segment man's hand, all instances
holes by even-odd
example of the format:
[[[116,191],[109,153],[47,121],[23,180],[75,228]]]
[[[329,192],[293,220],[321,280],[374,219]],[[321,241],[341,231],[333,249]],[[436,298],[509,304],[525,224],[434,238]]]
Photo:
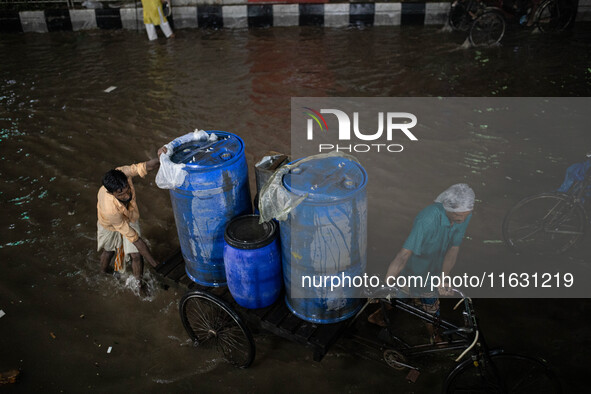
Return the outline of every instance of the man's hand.
[[[453,296],[455,293],[452,288],[443,286],[444,285],[440,285],[438,288],[438,293],[442,296]]]
[[[160,155],[167,152],[167,148],[163,146],[158,150],[157,155],[159,157],[150,160],[146,162],[146,167],[147,171],[151,171],[159,167],[160,163],[160,158],[159,160]]]

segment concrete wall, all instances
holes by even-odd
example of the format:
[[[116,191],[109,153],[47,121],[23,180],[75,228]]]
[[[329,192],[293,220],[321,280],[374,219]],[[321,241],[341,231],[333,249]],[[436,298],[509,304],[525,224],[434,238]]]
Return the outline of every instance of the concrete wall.
[[[246,0],[199,0],[200,5],[195,5],[196,0],[175,0],[171,18],[174,29],[205,27],[234,28],[311,25],[330,27],[342,27],[360,25],[391,26],[405,24],[445,24],[450,3],[417,3],[418,7],[407,7],[400,3],[310,3],[286,4],[246,3]],[[144,29],[143,23],[142,8],[133,8],[107,9],[62,10],[58,15],[48,17],[47,11],[0,11],[0,31],[43,32],[61,30],[70,30],[107,29],[120,28],[133,30]]]
[[[450,6],[450,2],[396,3],[391,2],[339,3],[310,3],[286,4],[247,3],[246,0],[174,0],[171,19],[174,29],[205,27],[222,28],[236,28],[282,26],[303,26],[312,25],[328,27],[340,27],[353,26],[442,25],[446,23]],[[143,29],[142,8],[118,8],[71,10],[22,11],[0,10],[0,32],[42,32],[99,29]],[[591,0],[580,0],[577,21],[591,21]],[[201,4],[195,5],[197,1]]]

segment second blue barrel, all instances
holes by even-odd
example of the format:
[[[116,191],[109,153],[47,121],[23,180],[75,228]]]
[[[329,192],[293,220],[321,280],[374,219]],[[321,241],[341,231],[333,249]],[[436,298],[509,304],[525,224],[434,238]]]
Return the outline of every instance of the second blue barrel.
[[[286,302],[289,309],[300,318],[315,323],[335,323],[353,316],[360,308],[362,304],[358,293],[360,289],[354,286],[355,280],[364,274],[366,266],[367,232],[367,201],[366,194],[367,174],[364,168],[357,162],[345,157],[332,156],[309,160],[292,169],[283,178],[283,184],[290,192],[300,195],[307,195],[306,199],[291,211],[286,221],[280,222],[281,234],[282,260],[286,290]],[[336,277],[343,278],[343,286],[332,289],[323,279]]]
[[[275,220],[259,224],[259,215],[243,215],[232,220],[228,225],[225,232],[224,260],[225,264],[228,288],[236,302],[243,307],[253,309],[266,307],[272,304],[277,300],[283,286],[283,282],[281,262],[281,255],[278,238],[279,230]]]
[[[183,184],[175,189],[169,190],[181,248],[187,274],[194,282],[208,286],[221,286],[227,284],[223,258],[224,232],[229,221],[236,216],[251,213],[252,209],[251,205],[247,166],[244,151],[244,142],[236,134],[220,131],[207,131],[208,135],[215,133],[217,140],[197,141],[189,141],[179,138],[171,142],[174,150],[171,156],[172,163],[183,164],[187,175]]]

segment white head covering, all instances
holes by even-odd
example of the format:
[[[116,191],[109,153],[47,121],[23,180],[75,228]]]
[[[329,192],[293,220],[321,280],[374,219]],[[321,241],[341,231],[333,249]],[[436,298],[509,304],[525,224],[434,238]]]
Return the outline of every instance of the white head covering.
[[[474,191],[465,183],[459,183],[451,186],[437,197],[434,201],[442,204],[445,210],[449,212],[465,212],[473,210],[475,195]]]

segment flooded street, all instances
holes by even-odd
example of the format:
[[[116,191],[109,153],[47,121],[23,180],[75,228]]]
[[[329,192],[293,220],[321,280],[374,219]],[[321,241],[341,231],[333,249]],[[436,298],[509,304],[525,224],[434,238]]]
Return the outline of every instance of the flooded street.
[[[0,308],[7,314],[0,318],[0,373],[13,368],[22,369],[20,383],[1,387],[4,392],[223,392],[371,392],[436,393],[454,362],[450,358],[428,363],[417,383],[408,385],[402,373],[335,347],[320,364],[312,360],[312,351],[265,333],[256,334],[257,356],[252,368],[238,371],[217,356],[193,349],[178,315],[178,303],[185,290],[163,282],[146,268],[151,296],[143,299],[126,286],[126,275],[119,279],[99,274],[99,255],[96,251],[96,196],[104,172],[114,167],[153,159],[159,146],[195,129],[224,130],[238,134],[245,141],[251,189],[255,187],[253,163],[268,151],[290,151],[290,97],[584,97],[591,96],[591,24],[578,24],[569,37],[555,37],[521,31],[510,32],[501,47],[485,49],[463,48],[464,37],[427,27],[383,27],[338,29],[305,27],[238,30],[180,30],[175,40],[148,42],[144,32],[108,31],[0,35]],[[478,205],[460,259],[484,259],[512,262],[517,258],[501,244],[500,222],[507,209],[524,196],[559,187],[568,165],[582,160],[591,147],[591,133],[587,130],[549,129],[523,135],[513,130],[476,136],[467,133],[429,138],[415,160],[406,156],[398,168],[400,184],[388,186],[400,210],[390,234],[377,234],[372,242],[390,242],[393,254],[400,247],[418,210],[439,194],[441,186],[463,181],[475,185]],[[591,345],[588,319],[590,300],[475,300],[489,344],[547,359],[561,378],[567,393],[585,393],[588,362],[584,353]],[[135,182],[143,234],[156,258],[164,261],[179,245],[168,191],[155,187],[155,172]],[[590,248],[589,235],[573,254],[563,257],[565,264],[588,265]],[[380,215],[369,208],[369,218]]]

